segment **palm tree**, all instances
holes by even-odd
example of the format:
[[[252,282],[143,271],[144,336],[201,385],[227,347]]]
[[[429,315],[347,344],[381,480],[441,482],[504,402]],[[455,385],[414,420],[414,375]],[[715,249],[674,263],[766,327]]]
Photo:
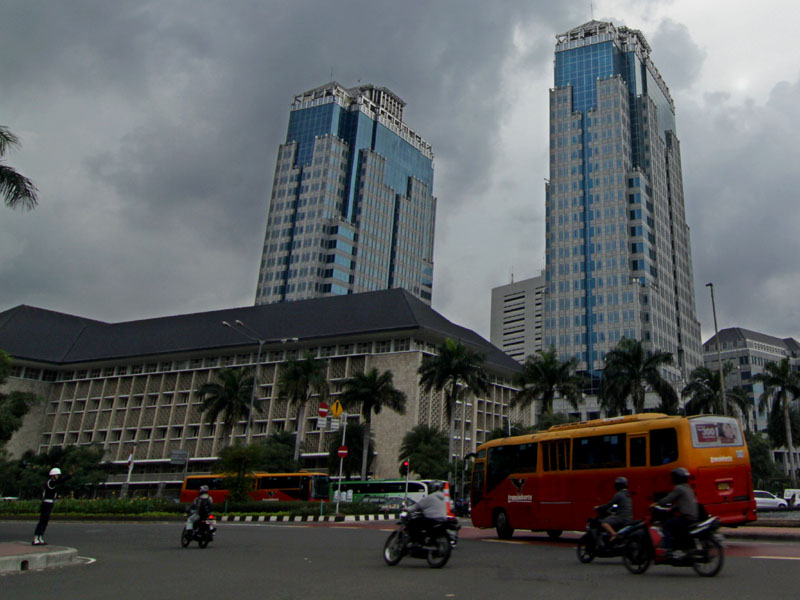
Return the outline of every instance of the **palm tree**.
[[[205,414],[207,423],[212,424],[216,421],[219,415],[223,415],[223,440],[230,433],[230,439],[229,443],[233,443],[233,429],[235,424],[244,419],[249,419],[250,405],[254,380],[252,374],[249,369],[225,369],[218,370],[216,374],[218,382],[205,382],[196,392],[202,399],[201,412]]]
[[[751,380],[764,385],[764,391],[760,397],[759,410],[763,411],[771,398],[772,402],[771,412],[783,408],[787,446],[789,457],[790,476],[792,488],[797,488],[797,479],[794,458],[794,446],[792,438],[790,415],[790,403],[800,396],[800,374],[790,366],[788,357],[784,357],[779,363],[768,363],[765,367],[764,372],[755,374]]]
[[[379,373],[378,368],[374,368],[367,373],[358,373],[345,382],[341,400],[342,404],[348,409],[360,407],[361,412],[364,422],[362,449],[361,480],[366,482],[372,414],[379,414],[383,407],[388,408],[399,414],[405,414],[406,402],[406,395],[401,391],[395,388],[393,384],[393,374],[390,370]]]
[[[673,405],[677,404],[677,392],[660,374],[660,367],[672,364],[672,353],[661,352],[647,353],[640,341],[627,338],[623,338],[614,349],[604,356],[605,365],[602,376],[600,393],[601,405],[611,415],[620,414],[626,409],[628,397],[632,400],[634,414],[643,412],[647,385],[661,397],[662,404]]]
[[[707,414],[723,414],[723,408],[719,371],[710,369],[704,366],[699,366],[692,371],[689,382],[683,389],[681,393],[683,397],[690,397],[684,408],[684,413],[688,415]],[[749,428],[749,412],[752,402],[745,391],[738,386],[730,390],[726,390],[726,399],[729,405],[733,405],[744,419],[746,427]],[[733,365],[728,362],[723,367],[723,380],[733,369]]]
[[[511,407],[520,406],[527,409],[534,401],[540,401],[540,415],[552,415],[554,397],[558,394],[569,402],[576,410],[582,399],[581,391],[583,379],[574,372],[578,361],[573,358],[564,362],[559,360],[555,348],[548,351],[539,351],[535,354],[527,357],[520,373],[516,375],[514,381],[519,390],[511,401]]]
[[[437,349],[437,355],[425,357],[418,370],[419,382],[426,394],[434,390],[444,392],[446,415],[449,421],[449,457],[453,458],[454,450],[455,416],[455,405],[465,391],[470,391],[476,395],[488,392],[488,377],[483,367],[485,358],[482,353],[468,348],[461,342],[448,338]],[[462,455],[463,453],[463,436],[462,438]]]
[[[33,209],[38,202],[37,189],[31,181],[0,161],[0,194],[3,198],[6,205],[11,208]],[[0,159],[11,146],[19,146],[19,139],[5,127],[0,125]]]
[[[305,412],[308,402],[313,394],[320,394],[323,398],[327,396],[328,388],[326,373],[326,361],[317,360],[310,351],[306,351],[301,359],[291,359],[281,368],[278,380],[278,390],[279,396],[287,398],[290,403],[297,405],[297,419],[295,445],[293,461],[299,461],[301,442],[304,434],[305,424]]]

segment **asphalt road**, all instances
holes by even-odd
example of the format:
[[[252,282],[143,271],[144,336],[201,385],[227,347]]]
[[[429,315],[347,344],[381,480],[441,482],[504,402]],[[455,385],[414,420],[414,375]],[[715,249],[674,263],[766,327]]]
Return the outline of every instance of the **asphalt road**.
[[[425,561],[405,558],[397,567],[386,567],[380,554],[392,522],[343,525],[317,525],[219,524],[217,540],[206,550],[179,547],[181,523],[82,523],[53,521],[46,537],[51,544],[75,547],[86,560],[83,565],[0,576],[0,596],[4,600],[51,598],[60,600],[225,599],[267,598],[271,600],[330,598],[354,599],[467,598],[541,599],[604,598],[690,599],[729,598],[793,598],[800,587],[800,546],[796,544],[729,542],[724,570],[716,578],[699,578],[690,568],[654,567],[641,576],[629,575],[618,560],[598,560],[586,566],[577,563],[573,536],[551,543],[544,535],[518,532],[511,541],[501,543],[492,532],[463,528],[461,542],[444,570],[429,569]],[[28,540],[33,524],[27,522],[0,522],[0,541]]]

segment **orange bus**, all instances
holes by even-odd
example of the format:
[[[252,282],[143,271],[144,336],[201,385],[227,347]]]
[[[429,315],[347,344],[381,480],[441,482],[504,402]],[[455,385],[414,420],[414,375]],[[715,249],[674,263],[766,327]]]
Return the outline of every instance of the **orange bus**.
[[[303,501],[328,499],[329,479],[328,474],[307,472],[287,473],[275,473],[257,472],[247,477],[252,481],[248,493],[249,498],[254,501]],[[209,493],[214,503],[223,502],[228,498],[229,492],[224,486],[225,474],[208,474],[206,475],[189,475],[184,480],[179,497],[180,502],[191,502],[197,497],[199,488],[203,485],[209,486]]]
[[[663,497],[672,489],[671,470],[677,467],[686,467],[691,473],[690,482],[700,503],[727,526],[756,520],[756,515],[748,451],[739,422],[733,418],[707,415],[686,418],[655,413],[646,413],[554,426],[543,432],[488,441],[476,450],[470,487],[472,523],[479,528],[495,527],[500,538],[509,538],[515,529],[543,531],[555,539],[565,530],[582,530],[596,505],[607,502],[614,494],[613,480],[619,476],[628,477],[635,517],[644,518],[651,503]]]

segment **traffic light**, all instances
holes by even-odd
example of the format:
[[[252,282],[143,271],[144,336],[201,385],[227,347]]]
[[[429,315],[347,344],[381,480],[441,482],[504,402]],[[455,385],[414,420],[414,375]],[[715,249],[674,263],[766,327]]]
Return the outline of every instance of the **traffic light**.
[[[400,468],[400,474],[404,477],[408,475],[409,467],[409,462],[410,461],[406,460],[401,463]]]

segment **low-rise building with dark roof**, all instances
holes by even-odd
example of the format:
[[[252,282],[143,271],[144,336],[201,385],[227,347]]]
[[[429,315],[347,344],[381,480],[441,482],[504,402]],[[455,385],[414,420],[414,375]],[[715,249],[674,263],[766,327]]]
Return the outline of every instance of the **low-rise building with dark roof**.
[[[489,394],[481,398],[466,397],[456,410],[456,447],[460,456],[475,449],[492,429],[507,425],[513,378],[520,365],[470,329],[456,325],[404,290],[393,290],[237,308],[116,323],[109,323],[23,305],[0,313],[0,347],[13,357],[13,370],[6,386],[35,392],[46,400],[29,414],[23,427],[6,447],[17,456],[29,448],[41,452],[66,445],[102,444],[106,460],[123,465],[133,451],[135,465],[130,482],[143,488],[177,484],[182,476],[179,468],[169,467],[173,450],[185,450],[190,458],[189,472],[209,472],[224,441],[221,423],[205,424],[197,390],[224,367],[258,367],[257,409],[252,422],[251,440],[262,440],[275,431],[296,429],[296,412],[277,394],[277,378],[284,363],[309,351],[325,362],[333,402],[348,377],[374,368],[393,371],[395,386],[406,394],[408,402],[405,416],[386,409],[372,419],[377,453],[373,468],[375,477],[397,476],[399,447],[404,433],[419,423],[449,430],[440,393],[426,394],[419,388],[417,370],[426,355],[431,355],[446,338],[456,339],[484,354],[491,383]],[[313,398],[306,412],[303,467],[325,467],[329,445],[340,433],[317,430],[318,398]],[[247,424],[243,420],[234,427],[234,439],[245,440]],[[109,482],[121,484],[126,476],[118,475]]]

